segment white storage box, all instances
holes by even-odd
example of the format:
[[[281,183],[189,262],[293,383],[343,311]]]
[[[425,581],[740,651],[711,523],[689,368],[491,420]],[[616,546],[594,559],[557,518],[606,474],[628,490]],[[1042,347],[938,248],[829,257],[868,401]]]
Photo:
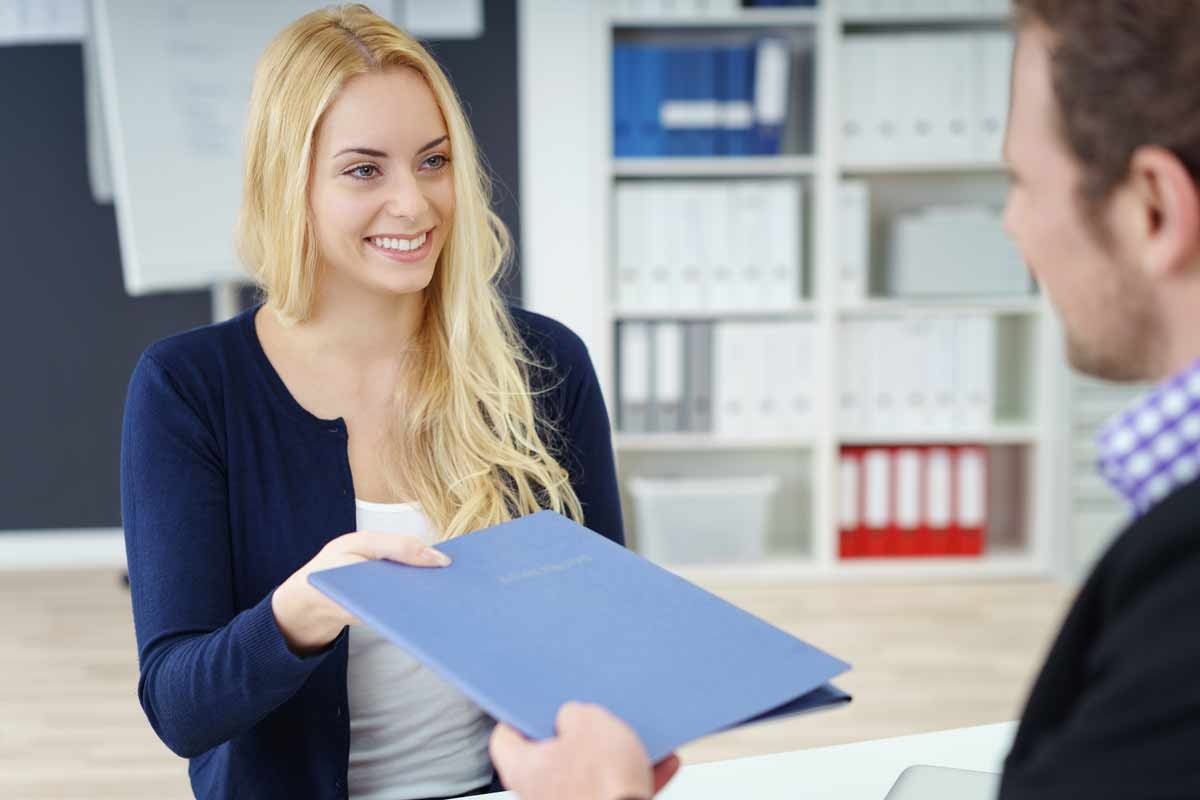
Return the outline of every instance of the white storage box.
[[[631,477],[629,483],[636,525],[638,551],[649,560],[666,565],[757,560],[765,556],[771,502],[780,485],[777,475],[733,478],[657,478]]]
[[[1033,290],[1030,276],[1015,245],[1004,232],[1001,211],[975,206],[932,206],[913,213],[897,216],[890,228],[890,255],[886,294],[896,297],[981,296],[1030,296]]]

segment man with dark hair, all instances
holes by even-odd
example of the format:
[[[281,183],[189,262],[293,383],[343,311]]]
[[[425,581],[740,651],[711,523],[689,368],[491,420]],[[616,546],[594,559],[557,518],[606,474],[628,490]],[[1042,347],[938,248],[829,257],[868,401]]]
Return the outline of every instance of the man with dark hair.
[[[1127,499],[1135,515],[1084,583],[1030,696],[1002,777],[1001,800],[1033,798],[1200,798],[1200,63],[1200,0],[1014,0],[1018,32],[1005,156],[1013,176],[1004,222],[1062,319],[1070,364],[1083,373],[1110,380],[1160,383],[1138,406],[1114,418],[1100,431],[1101,472]],[[570,706],[560,717],[559,738],[532,744],[502,725],[492,737],[492,758],[506,784],[524,798],[649,798],[675,770],[675,760],[652,771],[633,731],[599,707]]]

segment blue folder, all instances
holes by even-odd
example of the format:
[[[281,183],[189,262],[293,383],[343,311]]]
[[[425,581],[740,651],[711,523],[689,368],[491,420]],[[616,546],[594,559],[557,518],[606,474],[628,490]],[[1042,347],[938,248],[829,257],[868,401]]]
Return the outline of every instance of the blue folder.
[[[667,61],[665,47],[646,45],[634,47],[634,76],[635,117],[637,124],[635,135],[635,154],[644,157],[667,155],[666,133],[660,122],[660,108],[664,98],[667,78]]]
[[[697,100],[715,104],[718,100],[718,92],[716,72],[717,60],[717,49],[714,45],[692,49],[692,68],[694,74],[691,80],[691,96]],[[696,130],[693,134],[694,142],[690,151],[694,156],[711,157],[718,154],[716,141],[719,119],[717,125]]]
[[[310,582],[372,628],[426,664],[490,714],[536,740],[554,736],[556,711],[569,699],[605,705],[632,726],[655,762],[693,739],[739,725],[845,702],[849,696],[826,683],[850,666],[554,512],[544,511],[438,544],[454,561],[447,568],[420,568],[376,560],[310,574]]]
[[[740,45],[731,47],[726,51],[725,74],[719,79],[722,83],[722,92],[725,102],[735,102],[749,107],[752,116],[754,99],[754,69],[755,51],[752,46]],[[746,156],[751,154],[753,119],[745,127],[731,128],[726,133],[726,148],[722,154],[736,156]]]
[[[615,157],[626,157],[634,154],[634,127],[632,94],[633,88],[632,49],[629,45],[615,44],[612,50],[612,66],[613,70],[612,91],[613,149]]]

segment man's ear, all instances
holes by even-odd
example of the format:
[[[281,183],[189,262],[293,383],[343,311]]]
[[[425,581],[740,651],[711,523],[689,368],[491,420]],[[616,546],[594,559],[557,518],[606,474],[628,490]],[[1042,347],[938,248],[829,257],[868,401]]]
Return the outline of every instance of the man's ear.
[[[1132,156],[1126,186],[1138,211],[1138,219],[1133,232],[1137,240],[1135,244],[1141,255],[1139,260],[1150,277],[1159,279],[1174,276],[1189,268],[1200,256],[1200,189],[1188,170],[1175,154],[1159,145],[1138,147]]]

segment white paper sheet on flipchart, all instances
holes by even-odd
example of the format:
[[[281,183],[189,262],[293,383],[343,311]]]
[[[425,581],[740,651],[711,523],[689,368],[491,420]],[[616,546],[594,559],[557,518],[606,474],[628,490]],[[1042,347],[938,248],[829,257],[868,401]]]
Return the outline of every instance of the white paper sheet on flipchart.
[[[415,36],[422,39],[469,39],[481,37],[484,31],[484,19],[483,0],[392,0],[392,20]]]
[[[99,204],[111,204],[113,200],[112,175],[108,140],[104,122],[98,62],[96,57],[95,44],[89,32],[93,27],[91,16],[93,3],[87,2],[85,12],[84,33],[82,39],[82,60],[86,149],[89,185],[95,202]]]
[[[0,0],[0,45],[37,44],[78,42],[87,35],[88,0]],[[482,36],[485,28],[483,0],[391,0],[376,8],[381,13],[390,13],[390,18],[421,39],[468,39]]]
[[[111,179],[111,193],[115,202],[125,286],[130,294],[202,288],[245,279],[234,252],[233,229],[240,197],[242,139],[254,65],[271,37],[296,18],[327,3],[310,0],[276,0],[247,3],[237,0],[211,0],[202,4],[179,0],[93,0],[93,36]],[[433,0],[408,0],[401,23],[425,39],[448,34],[446,25],[434,32],[433,23],[449,19],[450,9],[432,12]],[[481,3],[462,5],[472,31],[479,29],[482,19]],[[95,187],[104,190],[102,166]]]
[[[85,114],[89,182],[95,203],[107,204],[113,203],[113,190],[107,138],[103,122],[100,90],[94,43],[89,42],[91,2],[78,0],[0,0],[0,20],[15,16],[17,6],[44,5],[43,15],[59,25],[48,30],[45,23],[33,26],[33,30],[26,33],[34,38],[47,37],[52,41],[71,41],[82,32]],[[391,19],[422,38],[458,39],[477,38],[484,33],[484,17],[482,0],[393,0]],[[29,17],[31,12],[28,8],[22,10],[22,19]],[[16,26],[9,26],[10,34],[17,36]]]
[[[0,46],[68,43],[80,41],[84,33],[85,0],[0,0]]]

